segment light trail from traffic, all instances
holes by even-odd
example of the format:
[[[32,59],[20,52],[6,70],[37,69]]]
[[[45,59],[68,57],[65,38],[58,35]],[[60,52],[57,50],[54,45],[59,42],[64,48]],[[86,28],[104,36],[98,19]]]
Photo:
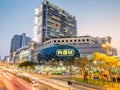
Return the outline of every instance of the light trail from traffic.
[[[5,70],[0,70],[0,75],[1,79],[0,77],[0,83],[3,83],[2,86],[3,89],[6,90],[32,90],[31,87],[32,89],[32,84],[25,81],[21,79],[20,78],[13,75],[9,73],[4,71]]]

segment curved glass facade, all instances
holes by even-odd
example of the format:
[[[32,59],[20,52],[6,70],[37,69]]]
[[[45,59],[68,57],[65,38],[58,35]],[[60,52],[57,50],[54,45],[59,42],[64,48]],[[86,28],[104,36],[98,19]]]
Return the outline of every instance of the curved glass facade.
[[[73,46],[67,45],[53,45],[55,46],[51,46],[43,49],[38,53],[38,59],[39,63],[41,61],[49,61],[53,59],[57,60],[58,61],[73,60],[77,57],[81,56],[80,55],[80,51],[79,53],[78,49]]]

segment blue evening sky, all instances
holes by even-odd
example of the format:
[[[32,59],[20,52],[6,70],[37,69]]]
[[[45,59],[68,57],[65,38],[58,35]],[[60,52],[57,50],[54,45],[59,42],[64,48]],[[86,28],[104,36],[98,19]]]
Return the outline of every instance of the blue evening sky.
[[[116,47],[118,50],[119,53],[120,51],[120,0],[48,0],[58,6],[67,11],[73,15],[76,16],[78,32],[78,35],[84,35],[88,34],[95,37],[100,37],[111,36],[112,38],[112,46]],[[0,0],[0,42],[1,40],[0,49],[0,56],[4,56],[9,55],[9,54],[11,39],[15,34],[18,34],[25,33],[32,38],[33,34],[33,30],[34,24],[33,25],[34,19],[34,12],[35,8],[39,6],[42,0]]]

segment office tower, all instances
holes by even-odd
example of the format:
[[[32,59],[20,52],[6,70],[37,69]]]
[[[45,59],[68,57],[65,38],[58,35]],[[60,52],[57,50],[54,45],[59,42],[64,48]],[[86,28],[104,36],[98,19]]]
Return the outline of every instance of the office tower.
[[[62,9],[47,1],[43,1],[39,7],[35,9],[35,20],[34,25],[35,23],[33,35],[33,40],[37,42],[37,43],[41,43],[49,39],[54,38],[70,37],[73,37],[77,35],[77,31],[76,22],[75,16],[74,16],[70,14],[66,11]]]
[[[10,52],[11,54],[14,50],[15,51],[23,46],[28,45],[31,40],[31,38],[26,36],[26,34],[24,33],[21,35],[14,35],[14,36],[11,41],[11,47]]]
[[[11,41],[11,47],[10,52],[16,51],[17,49],[21,47],[21,36],[19,35],[14,35],[14,36]]]

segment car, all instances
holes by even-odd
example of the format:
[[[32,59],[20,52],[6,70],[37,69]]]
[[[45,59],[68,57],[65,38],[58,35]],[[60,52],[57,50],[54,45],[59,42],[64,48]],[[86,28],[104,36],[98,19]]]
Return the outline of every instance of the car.
[[[38,87],[39,86],[39,82],[35,80],[33,80],[32,83],[33,83],[33,87]]]

